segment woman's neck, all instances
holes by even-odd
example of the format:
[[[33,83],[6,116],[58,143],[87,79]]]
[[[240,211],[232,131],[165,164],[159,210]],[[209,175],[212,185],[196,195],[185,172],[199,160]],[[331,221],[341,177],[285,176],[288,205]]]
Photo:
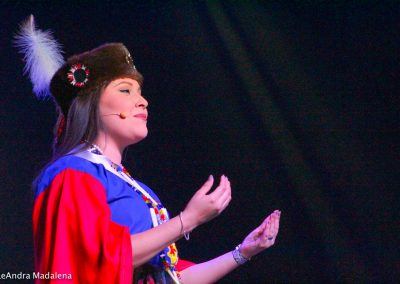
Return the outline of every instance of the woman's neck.
[[[113,162],[117,164],[121,164],[122,158],[122,154],[124,149],[121,147],[117,147],[119,146],[112,142],[114,141],[106,141],[108,140],[104,138],[106,137],[98,137],[94,140],[93,145],[97,146],[101,151],[103,155],[110,159]]]

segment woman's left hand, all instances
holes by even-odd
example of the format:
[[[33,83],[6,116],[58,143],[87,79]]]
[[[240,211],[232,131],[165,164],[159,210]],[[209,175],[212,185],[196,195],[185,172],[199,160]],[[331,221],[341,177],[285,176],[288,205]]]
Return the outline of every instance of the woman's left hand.
[[[274,245],[279,229],[279,224],[281,211],[276,210],[271,214],[263,221],[261,225],[254,230],[245,238],[240,247],[240,252],[245,258],[250,258],[271,246]]]
[[[186,269],[181,272],[182,282],[187,283],[215,283],[224,276],[239,266],[239,263],[234,252],[228,252],[211,260],[194,265]],[[280,210],[276,210],[264,220],[261,225],[254,230],[245,238],[240,247],[240,252],[245,258],[250,258],[269,247],[273,245],[277,236],[279,228]]]

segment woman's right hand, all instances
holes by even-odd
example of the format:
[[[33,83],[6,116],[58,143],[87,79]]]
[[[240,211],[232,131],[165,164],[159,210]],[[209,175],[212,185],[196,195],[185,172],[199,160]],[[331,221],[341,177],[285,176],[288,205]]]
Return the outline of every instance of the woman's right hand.
[[[218,187],[212,192],[210,192],[214,181],[213,175],[210,175],[208,179],[198,191],[193,196],[182,213],[183,224],[184,226],[184,231],[191,231],[198,226],[212,219],[220,214],[228,205],[231,199],[231,189],[230,182],[226,176],[222,175]]]

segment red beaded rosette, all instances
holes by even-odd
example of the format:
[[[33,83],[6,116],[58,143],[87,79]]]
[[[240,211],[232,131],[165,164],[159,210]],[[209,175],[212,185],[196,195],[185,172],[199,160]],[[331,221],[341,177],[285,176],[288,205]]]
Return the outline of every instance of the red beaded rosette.
[[[78,87],[82,87],[88,82],[88,78],[90,73],[89,69],[84,65],[80,63],[78,63],[72,65],[68,73],[67,72],[67,77],[72,86]]]

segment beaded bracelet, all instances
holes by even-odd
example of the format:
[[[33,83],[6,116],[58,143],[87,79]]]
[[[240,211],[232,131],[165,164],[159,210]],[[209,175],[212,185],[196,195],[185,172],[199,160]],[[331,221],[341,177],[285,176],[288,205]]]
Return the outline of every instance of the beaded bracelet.
[[[240,265],[244,264],[245,263],[251,259],[249,258],[247,258],[240,253],[240,249],[239,251],[241,245],[239,244],[232,252],[233,257],[237,264]]]

